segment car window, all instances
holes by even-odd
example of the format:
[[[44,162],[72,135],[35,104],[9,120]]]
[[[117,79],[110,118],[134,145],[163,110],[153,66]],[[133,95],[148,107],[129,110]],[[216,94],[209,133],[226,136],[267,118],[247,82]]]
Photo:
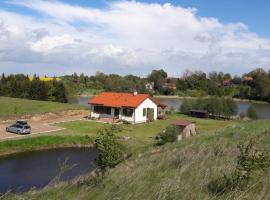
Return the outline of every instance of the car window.
[[[15,126],[18,128],[22,128],[22,126],[20,125]]]
[[[25,121],[17,121],[16,123],[24,125],[28,123]]]
[[[25,129],[29,129],[31,127],[29,126],[24,126]]]

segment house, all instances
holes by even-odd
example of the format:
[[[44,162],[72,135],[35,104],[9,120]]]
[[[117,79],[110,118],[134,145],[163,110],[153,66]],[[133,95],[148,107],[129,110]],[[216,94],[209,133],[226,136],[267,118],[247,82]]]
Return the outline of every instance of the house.
[[[182,140],[181,139],[196,135],[197,134],[196,132],[195,123],[185,120],[177,120],[170,123],[175,126],[176,126],[179,131],[178,140]]]
[[[253,81],[253,77],[249,76],[244,76],[243,81],[250,82],[248,81]]]
[[[226,79],[222,81],[224,87],[225,86],[226,88],[226,86],[230,86],[231,84],[231,80],[227,79]]]
[[[166,88],[176,90],[177,88],[175,83],[165,83],[161,86],[164,88]]]
[[[127,121],[131,123],[139,123],[152,121],[157,119],[159,113],[158,108],[164,108],[167,106],[160,103],[155,99],[148,94],[138,94],[137,92],[131,93],[104,92],[102,92],[97,96],[90,100],[89,103],[91,106],[91,117],[93,118],[100,119],[119,120]]]
[[[192,117],[203,118],[209,118],[209,112],[206,110],[190,110],[190,114]]]
[[[154,82],[147,82],[145,85],[145,87],[146,89],[151,91],[154,90]]]

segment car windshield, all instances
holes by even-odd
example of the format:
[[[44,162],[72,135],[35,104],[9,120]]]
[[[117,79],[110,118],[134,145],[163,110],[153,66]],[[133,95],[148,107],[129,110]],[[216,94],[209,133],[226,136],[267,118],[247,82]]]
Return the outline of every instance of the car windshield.
[[[25,121],[17,121],[16,123],[24,125],[28,123]]]

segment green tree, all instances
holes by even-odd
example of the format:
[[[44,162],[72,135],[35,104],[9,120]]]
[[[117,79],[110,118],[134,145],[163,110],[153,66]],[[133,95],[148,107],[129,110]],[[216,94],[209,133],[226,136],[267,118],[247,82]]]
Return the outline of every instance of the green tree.
[[[184,114],[188,114],[191,112],[189,111],[193,109],[192,100],[184,99],[182,102],[181,106],[180,107],[180,112]]]
[[[124,150],[123,145],[119,142],[115,133],[121,131],[116,125],[115,125],[108,128],[100,129],[95,140],[95,144],[97,148],[99,153],[97,161],[97,164],[103,173],[104,172],[108,169],[106,168],[111,168],[117,165],[123,158],[124,154]]]
[[[162,92],[162,86],[165,82],[167,77],[167,73],[162,69],[158,70],[153,70],[149,76],[148,75],[148,80],[152,82],[154,82],[154,89],[160,92]]]

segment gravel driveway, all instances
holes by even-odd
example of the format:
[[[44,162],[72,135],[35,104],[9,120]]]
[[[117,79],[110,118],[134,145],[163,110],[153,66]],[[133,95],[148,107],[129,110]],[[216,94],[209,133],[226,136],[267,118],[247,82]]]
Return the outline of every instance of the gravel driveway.
[[[46,133],[48,133],[62,130],[66,129],[58,126],[57,127],[57,123],[64,122],[81,120],[83,119],[82,116],[74,116],[70,117],[64,117],[52,120],[45,121],[39,122],[28,121],[32,129],[32,133],[27,135],[18,135],[14,133],[12,133],[6,132],[6,127],[12,123],[4,123],[0,124],[0,140],[14,139],[15,138],[22,137],[26,137],[30,135]]]

